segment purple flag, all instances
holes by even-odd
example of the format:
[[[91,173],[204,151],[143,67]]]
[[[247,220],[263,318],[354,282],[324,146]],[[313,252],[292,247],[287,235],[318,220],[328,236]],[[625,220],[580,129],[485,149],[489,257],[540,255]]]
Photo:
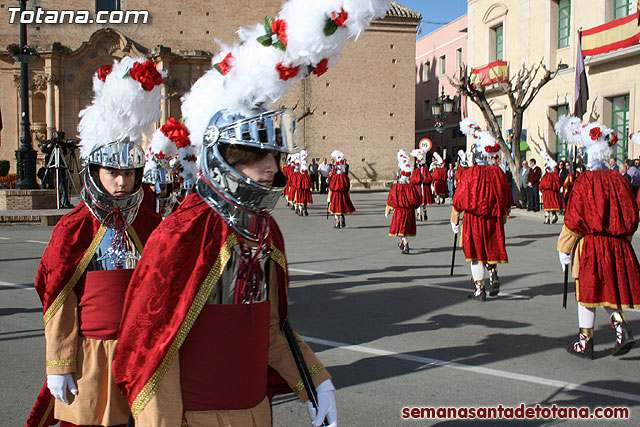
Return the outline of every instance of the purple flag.
[[[578,32],[578,44],[576,64],[575,87],[575,91],[574,96],[575,102],[573,115],[581,119],[587,110],[587,102],[589,98],[589,93],[586,73],[581,45],[581,32]]]

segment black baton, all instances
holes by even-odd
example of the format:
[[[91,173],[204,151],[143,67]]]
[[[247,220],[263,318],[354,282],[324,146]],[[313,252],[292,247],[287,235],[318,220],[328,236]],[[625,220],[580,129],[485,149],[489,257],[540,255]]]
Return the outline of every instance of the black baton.
[[[126,426],[129,427],[135,427],[135,422],[132,414],[131,414],[128,421]]]
[[[318,403],[317,392],[315,387],[312,382],[306,363],[300,351],[299,347],[292,330],[287,319],[284,325],[283,332],[286,338],[290,348],[297,368],[304,386],[306,392],[313,406],[317,411],[319,406]],[[326,419],[321,426],[327,426],[329,425]]]
[[[450,276],[453,276],[455,261],[455,257],[457,242],[458,233],[454,233],[454,237],[452,253],[451,267],[450,272]]]
[[[564,265],[564,272],[563,293],[563,304],[561,308],[566,309],[567,300],[568,286],[568,275],[569,267],[568,265]]]

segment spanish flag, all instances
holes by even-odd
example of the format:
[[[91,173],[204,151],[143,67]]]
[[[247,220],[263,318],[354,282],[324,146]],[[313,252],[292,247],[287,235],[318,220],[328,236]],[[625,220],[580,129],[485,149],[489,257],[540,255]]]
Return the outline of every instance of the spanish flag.
[[[592,56],[635,45],[640,42],[640,11],[636,13],[601,25],[582,32],[582,48],[584,56]]]

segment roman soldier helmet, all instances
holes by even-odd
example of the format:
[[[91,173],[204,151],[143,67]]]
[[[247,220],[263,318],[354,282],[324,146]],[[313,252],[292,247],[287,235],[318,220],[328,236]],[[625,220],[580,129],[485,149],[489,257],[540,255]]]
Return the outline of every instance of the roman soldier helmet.
[[[397,153],[398,166],[400,170],[398,176],[398,183],[403,184],[408,184],[410,180],[412,169],[408,155],[406,153],[403,149],[399,149]]]
[[[558,164],[557,163],[545,150],[543,150],[539,152],[539,153],[545,164],[545,169],[549,172],[553,172],[556,168]]]
[[[160,103],[162,98],[159,85],[163,83],[163,74],[158,71],[152,61],[125,57],[113,64],[101,67],[94,78],[94,98],[91,104],[79,113],[80,121],[78,127],[80,142],[81,157],[84,163],[83,188],[81,194],[83,200],[94,216],[104,225],[121,231],[131,224],[136,216],[143,197],[141,186],[145,155],[141,145],[143,134],[151,135],[151,125],[160,118]],[[92,175],[101,167],[119,169],[134,169],[136,173],[136,186],[131,194],[121,197],[111,196]]]
[[[175,159],[178,154],[178,149],[190,145],[189,138],[189,133],[183,124],[173,118],[169,118],[166,124],[154,132],[151,142],[147,149],[145,166],[143,178],[143,183],[151,186],[156,194],[156,212],[160,212],[161,209],[170,211],[175,201],[173,190],[174,178],[173,167],[170,163]],[[158,196],[163,192],[163,184],[166,188],[166,194],[162,197]]]
[[[240,42],[232,46],[221,45],[221,51],[212,59],[213,67],[194,84],[190,92],[183,97],[182,111],[194,146],[199,147],[199,167],[201,174],[196,183],[196,191],[231,226],[244,237],[256,241],[263,235],[267,216],[274,208],[286,183],[284,176],[279,172],[271,186],[261,185],[243,176],[227,163],[223,155],[228,147],[247,147],[287,154],[297,151],[295,114],[289,109],[270,109],[294,83],[312,73],[319,76],[338,63],[339,52],[348,39],[358,37],[373,19],[384,17],[390,5],[388,0],[287,0],[276,18],[267,17],[264,23],[238,30]]]
[[[331,155],[335,160],[335,173],[339,174],[344,173],[346,172],[345,168],[345,164],[344,155],[341,151],[337,150],[334,150],[331,154]]]
[[[494,161],[493,156],[500,151],[500,145],[488,131],[482,130],[478,124],[473,120],[469,118],[466,118],[459,123],[461,132],[471,138],[472,142],[470,150],[473,154],[472,159],[468,159],[480,165],[485,165],[489,164],[489,160]]]

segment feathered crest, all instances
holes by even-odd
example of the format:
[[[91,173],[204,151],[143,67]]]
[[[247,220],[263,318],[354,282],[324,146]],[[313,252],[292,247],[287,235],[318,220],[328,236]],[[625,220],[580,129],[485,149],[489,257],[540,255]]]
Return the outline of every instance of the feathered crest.
[[[91,104],[79,113],[80,121],[78,127],[80,141],[81,157],[86,158],[97,147],[128,137],[132,143],[140,143],[143,134],[149,135],[151,131],[151,125],[159,119],[161,114],[160,105],[162,98],[160,86],[166,73],[158,71],[153,62],[140,58],[123,57],[120,61],[116,60],[112,66],[103,66],[96,73],[94,77],[94,98]]]
[[[237,115],[250,116],[264,106],[277,102],[294,83],[312,73],[321,76],[328,68],[336,66],[340,51],[348,39],[357,38],[374,19],[384,17],[389,7],[389,0],[287,0],[276,18],[266,17],[264,23],[238,30],[240,42],[232,46],[220,45],[221,51],[212,60],[213,67],[194,84],[190,92],[183,97],[182,109],[186,124],[191,133],[192,144],[198,147],[202,144],[203,136],[211,118],[218,112],[224,112],[225,116]]]

